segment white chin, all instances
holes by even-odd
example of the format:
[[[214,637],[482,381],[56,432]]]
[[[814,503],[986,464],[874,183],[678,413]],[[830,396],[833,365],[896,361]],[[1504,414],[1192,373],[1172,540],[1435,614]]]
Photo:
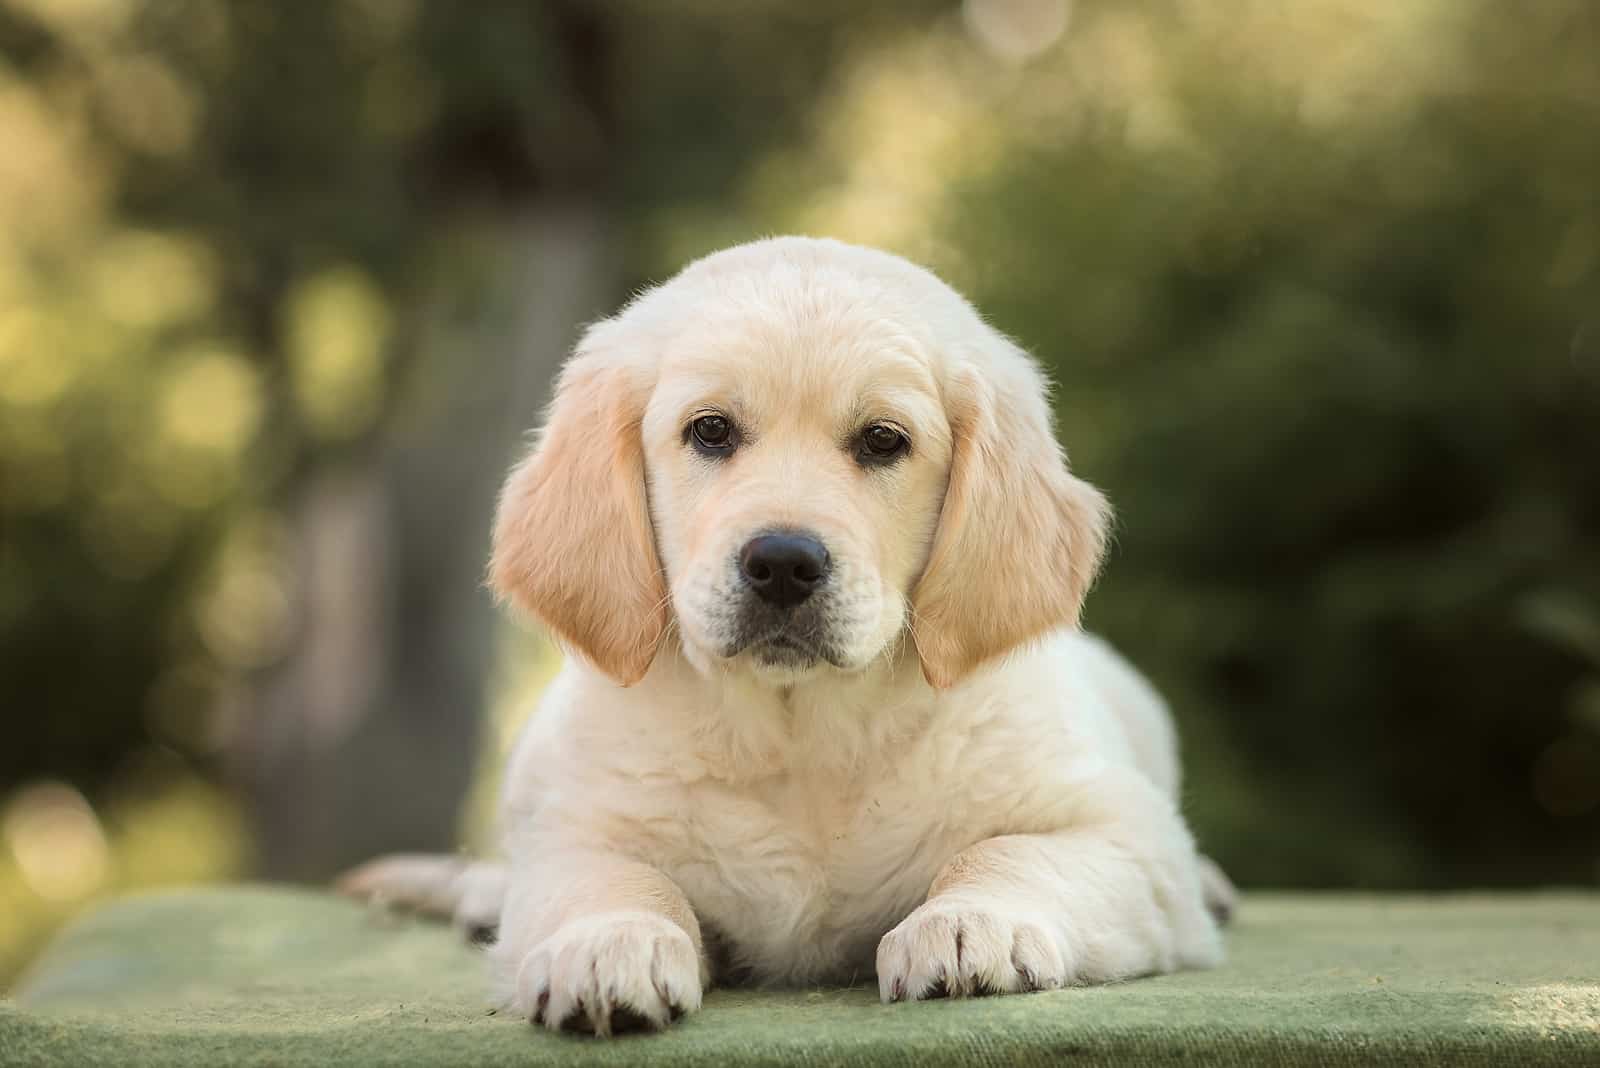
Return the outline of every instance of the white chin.
[[[752,656],[740,656],[739,663],[744,666],[754,680],[760,684],[776,688],[786,688],[802,683],[827,666],[825,661],[817,660],[807,664],[771,663]]]
[[[742,675],[758,685],[779,688],[794,686],[833,668],[821,657],[804,656],[790,651],[747,648],[730,657],[722,656],[699,644],[685,641],[682,647],[685,658],[694,669],[706,676]]]

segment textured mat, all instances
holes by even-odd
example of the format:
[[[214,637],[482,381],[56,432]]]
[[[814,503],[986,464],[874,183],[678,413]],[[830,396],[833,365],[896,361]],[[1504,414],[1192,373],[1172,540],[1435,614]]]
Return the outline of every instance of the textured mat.
[[[1600,1065],[1600,896],[1569,894],[1445,898],[1249,895],[1229,939],[1230,961],[1220,970],[1024,996],[881,1006],[873,989],[711,992],[702,1011],[666,1033],[603,1040],[552,1035],[489,1011],[479,955],[441,926],[382,917],[334,898],[303,891],[245,886],[126,899],[93,913],[65,933],[0,1006],[0,1064],[529,1065],[564,1064],[1020,1065],[1073,1063],[1518,1064]]]

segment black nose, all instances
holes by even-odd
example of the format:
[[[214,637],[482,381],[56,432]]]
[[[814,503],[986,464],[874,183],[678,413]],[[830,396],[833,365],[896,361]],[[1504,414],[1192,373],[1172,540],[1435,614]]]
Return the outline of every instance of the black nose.
[[[777,607],[788,608],[805,601],[827,576],[830,566],[829,554],[823,544],[813,537],[796,533],[773,533],[756,536],[746,544],[740,554],[741,570],[751,587],[762,600]]]

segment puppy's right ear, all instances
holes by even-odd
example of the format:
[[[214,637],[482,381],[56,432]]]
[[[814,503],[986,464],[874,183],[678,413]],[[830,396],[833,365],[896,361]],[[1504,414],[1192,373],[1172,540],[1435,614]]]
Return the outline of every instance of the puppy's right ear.
[[[668,597],[648,512],[640,425],[651,384],[645,374],[595,341],[609,323],[590,330],[560,375],[547,423],[535,448],[511,473],[501,494],[493,537],[489,582],[494,591],[543,623],[561,640],[623,686],[634,684],[645,675],[668,627]]]

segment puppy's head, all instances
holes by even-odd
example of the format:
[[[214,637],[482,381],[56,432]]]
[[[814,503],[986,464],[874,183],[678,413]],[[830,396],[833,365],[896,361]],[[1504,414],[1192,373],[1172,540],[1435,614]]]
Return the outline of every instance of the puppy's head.
[[[640,680],[674,624],[683,654],[701,670],[743,670],[782,686],[822,671],[860,671],[894,654],[909,634],[931,684],[948,687],[983,662],[1056,627],[1073,624],[1098,563],[1107,520],[1103,497],[1069,473],[1053,436],[1042,377],[1027,355],[986,326],[962,299],[930,274],[890,255],[831,242],[790,238],[742,246],[705,259],[588,331],[562,374],[544,436],[506,483],[495,533],[491,583],[621,684]]]

